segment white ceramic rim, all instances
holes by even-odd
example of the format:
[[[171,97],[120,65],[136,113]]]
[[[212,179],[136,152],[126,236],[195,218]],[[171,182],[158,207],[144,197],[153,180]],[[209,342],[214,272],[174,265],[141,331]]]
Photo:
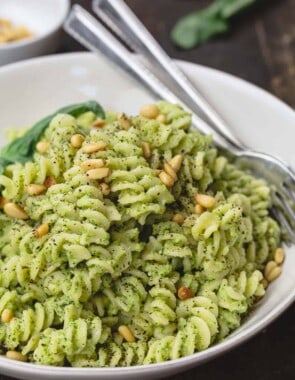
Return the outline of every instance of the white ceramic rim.
[[[40,35],[33,36],[29,38],[3,44],[0,44],[0,53],[2,49],[3,50],[9,50],[20,47],[24,47],[36,42],[41,41],[46,38],[50,35],[53,34],[59,30],[63,24],[66,17],[69,12],[71,4],[70,5],[70,0],[63,0],[65,4],[64,10],[63,14],[60,15],[57,23],[44,33]]]
[[[248,340],[272,322],[288,308],[295,300],[295,289],[291,293],[274,308],[269,314],[254,325],[246,328],[229,339],[215,345],[205,350],[186,357],[155,364],[141,365],[126,367],[96,368],[82,368],[64,367],[48,366],[28,363],[16,362],[0,356],[0,366],[12,375],[21,376],[24,372],[42,376],[43,375],[54,378],[70,376],[75,379],[80,379],[84,376],[93,378],[96,376],[105,376],[110,379],[112,375],[138,375],[139,371],[143,374],[159,374],[163,375],[165,369],[169,370],[170,374],[175,367],[175,373],[188,369],[221,355],[226,353],[240,344]],[[241,88],[247,88],[248,91],[260,92],[260,94],[274,100],[288,111],[294,112],[293,109],[266,91],[244,80],[227,73],[200,65],[185,61],[178,61],[181,65],[186,66],[186,65],[197,66],[203,70],[209,71],[221,77],[226,77],[227,80],[239,83]],[[5,66],[0,69],[0,74],[11,71],[18,67],[29,66],[33,63],[39,63],[57,60],[71,56],[74,58],[94,54],[85,52],[70,53],[60,54],[30,59]]]

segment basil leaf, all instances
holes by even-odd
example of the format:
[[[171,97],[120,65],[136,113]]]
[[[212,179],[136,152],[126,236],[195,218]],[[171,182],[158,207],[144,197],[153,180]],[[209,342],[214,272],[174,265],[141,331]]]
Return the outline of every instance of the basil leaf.
[[[216,0],[213,4],[206,8],[189,14],[178,21],[172,30],[171,35],[172,41],[179,47],[183,49],[189,49],[199,44],[207,41],[216,35],[224,33],[228,31],[230,26],[229,22],[231,17],[258,0]]]
[[[51,121],[57,114],[62,113],[69,114],[76,117],[86,112],[91,111],[101,118],[105,118],[105,114],[103,108],[94,100],[86,102],[67,106],[60,109],[39,121],[23,135],[7,145],[0,150],[0,173],[2,173],[7,165],[17,162],[22,163],[32,160],[36,143],[39,141],[40,137],[48,127]]]

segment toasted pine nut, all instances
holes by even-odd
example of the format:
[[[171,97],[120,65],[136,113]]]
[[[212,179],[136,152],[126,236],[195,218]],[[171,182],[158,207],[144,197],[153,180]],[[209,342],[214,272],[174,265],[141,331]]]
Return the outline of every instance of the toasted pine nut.
[[[284,261],[285,257],[285,253],[283,249],[284,248],[277,248],[274,255],[274,259],[277,264],[282,264]]]
[[[27,357],[23,355],[19,352],[15,351],[8,351],[6,352],[6,356],[8,359],[15,360],[25,362],[27,361]]]
[[[120,325],[118,329],[119,334],[129,343],[131,343],[135,342],[135,338],[132,332],[128,327],[124,325]]]
[[[83,170],[87,170],[99,168],[104,167],[105,163],[106,162],[102,159],[90,159],[81,163],[80,166]]]
[[[183,224],[185,219],[183,215],[178,213],[179,214],[175,214],[172,219],[172,221],[173,221],[178,224],[180,225]]]
[[[100,184],[100,189],[103,195],[109,195],[111,190],[108,184],[103,182],[103,183]]]
[[[49,225],[45,223],[46,224],[42,224],[35,230],[34,235],[39,238],[44,236],[48,233],[49,229]]]
[[[27,193],[32,196],[40,195],[46,191],[46,187],[44,185],[36,184],[30,184],[27,188]]]
[[[42,154],[43,153],[44,153],[48,150],[49,146],[50,145],[48,141],[41,141],[37,143],[36,148],[37,151]]]
[[[5,204],[9,203],[10,201],[9,199],[4,197],[0,197],[0,209],[3,209]]]
[[[201,214],[205,211],[204,207],[199,204],[196,204],[195,206],[195,210],[196,214],[200,215]]]
[[[43,183],[46,188],[50,188],[52,186],[57,184],[57,182],[55,178],[51,176],[47,176],[44,182],[45,183]]]
[[[166,122],[166,116],[163,114],[159,114],[156,119],[157,121],[163,124],[167,123]]]
[[[269,261],[266,265],[264,271],[265,278],[267,278],[270,272],[276,267],[277,267],[277,263],[274,261]]]
[[[8,309],[4,309],[1,315],[1,319],[3,323],[9,323],[14,316],[12,310]]]
[[[282,268],[278,266],[275,267],[269,272],[267,277],[265,278],[269,281],[267,282],[271,282],[278,278],[281,274],[282,272]]]
[[[92,169],[88,171],[87,172],[87,176],[91,179],[97,180],[100,179],[107,177],[110,173],[110,169],[106,167],[101,167],[103,168]]]
[[[144,158],[146,158],[147,159],[151,157],[151,152],[152,154],[150,144],[147,142],[143,142],[142,145],[143,154]]]
[[[143,116],[150,119],[155,119],[160,113],[160,111],[157,105],[155,104],[148,104],[141,108],[140,113]]]
[[[195,197],[197,203],[204,207],[205,208],[211,208],[215,206],[216,202],[215,198],[211,196],[204,194],[197,194]]]
[[[103,150],[107,147],[107,144],[105,142],[101,141],[94,143],[90,143],[86,145],[82,148],[83,153],[90,154]]]
[[[28,214],[18,205],[12,202],[10,202],[4,205],[4,212],[9,216],[13,218],[26,220],[27,219],[29,218]]]
[[[73,147],[79,149],[82,145],[83,141],[84,143],[85,137],[80,134],[76,134],[72,136],[70,142],[72,146]]]
[[[261,282],[261,283],[263,286],[265,290],[267,288],[269,284],[267,280],[264,278]]]
[[[174,179],[168,174],[164,171],[161,171],[159,175],[159,177],[163,184],[167,186],[168,187],[172,187],[174,184]]]
[[[179,154],[175,156],[169,161],[170,166],[174,169],[175,172],[178,172],[180,170],[183,158],[184,157],[180,154]]]
[[[168,162],[164,162],[164,169],[167,174],[171,176],[174,180],[174,182],[177,178],[176,172],[174,170],[170,165]]]
[[[92,127],[99,128],[103,127],[106,123],[107,122],[103,119],[99,118],[97,119],[93,122]]]
[[[185,300],[193,297],[193,293],[192,292],[189,288],[185,287],[180,287],[178,290],[178,298],[181,300]]]
[[[155,175],[158,176],[159,176],[162,171],[159,169],[155,169]]]
[[[128,130],[131,126],[131,122],[129,118],[127,117],[125,113],[119,113],[117,118],[119,126],[123,129]]]

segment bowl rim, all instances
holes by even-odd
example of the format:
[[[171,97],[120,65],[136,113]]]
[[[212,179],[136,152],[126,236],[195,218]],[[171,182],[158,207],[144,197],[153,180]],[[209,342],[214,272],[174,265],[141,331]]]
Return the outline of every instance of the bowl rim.
[[[138,365],[126,367],[103,367],[87,368],[61,367],[35,364],[29,363],[15,362],[0,355],[0,366],[5,370],[13,375],[27,373],[43,375],[53,379],[57,374],[64,377],[67,375],[71,376],[75,379],[79,379],[84,376],[110,376],[119,374],[132,376],[138,374],[140,370],[141,374],[150,373],[162,373],[166,369],[177,368],[180,372],[183,367],[187,369],[203,363],[228,352],[244,342],[248,341],[252,337],[275,320],[279,316],[295,301],[295,288],[287,297],[282,300],[263,318],[252,326],[248,326],[243,330],[236,333],[233,331],[225,340],[210,347],[205,350],[188,356],[159,363],[152,364]],[[280,99],[261,88],[245,80],[219,70],[190,62],[182,60],[176,60],[182,67],[191,66],[196,66],[201,70],[211,72],[212,74],[239,84],[242,90],[247,89],[253,92],[258,92],[270,101],[274,101],[284,109],[284,112],[291,112],[295,115],[294,110]],[[3,73],[26,66],[33,64],[39,64],[62,60],[63,62],[67,59],[91,59],[97,55],[89,52],[71,52],[34,58],[4,66],[0,70],[0,78]]]
[[[16,49],[21,47],[25,47],[31,44],[41,41],[51,35],[58,31],[61,27],[66,17],[69,12],[71,5],[70,0],[62,0],[64,3],[64,7],[63,12],[64,13],[60,14],[59,21],[52,26],[54,27],[52,27],[42,34],[34,36],[19,40],[20,41],[14,41],[0,44],[0,54],[2,52],[1,51],[10,50]]]

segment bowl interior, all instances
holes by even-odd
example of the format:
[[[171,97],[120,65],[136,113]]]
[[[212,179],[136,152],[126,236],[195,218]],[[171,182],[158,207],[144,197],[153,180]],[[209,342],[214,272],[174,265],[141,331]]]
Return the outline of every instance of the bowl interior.
[[[42,58],[11,65],[0,69],[0,87],[6,91],[0,91],[1,114],[0,119],[0,142],[4,142],[4,132],[7,127],[21,128],[27,126],[64,105],[89,99],[96,99],[106,108],[135,114],[143,104],[152,100],[149,94],[107,62],[89,53],[76,53]],[[215,106],[221,110],[224,117],[233,127],[234,131],[251,147],[279,155],[295,165],[292,147],[295,137],[295,112],[269,94],[241,80],[217,71],[191,64],[180,63],[188,75],[207,95]],[[270,286],[265,297],[250,315],[242,326],[221,343],[207,350],[179,360],[155,365],[120,369],[89,369],[40,367],[30,364],[19,364],[18,367],[4,358],[0,358],[1,368],[10,374],[30,379],[47,379],[72,377],[76,379],[114,378],[127,379],[140,377],[149,378],[170,374],[203,362],[221,353],[248,338],[264,327],[283,311],[295,299],[295,247],[288,247],[282,276]]]
[[[6,48],[27,43],[33,39],[39,38],[53,31],[59,27],[64,19],[69,6],[69,0],[28,0],[24,1],[20,0],[1,0],[0,13],[0,18],[9,19],[14,25],[27,27],[34,35],[30,38],[6,44],[0,44],[0,48]]]

